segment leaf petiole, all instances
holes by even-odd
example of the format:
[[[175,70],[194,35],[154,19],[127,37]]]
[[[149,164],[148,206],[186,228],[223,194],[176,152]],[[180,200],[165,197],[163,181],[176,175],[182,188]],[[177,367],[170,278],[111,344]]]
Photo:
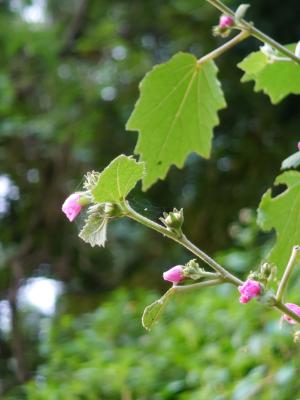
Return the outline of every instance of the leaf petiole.
[[[241,31],[240,33],[230,40],[221,46],[209,53],[200,58],[197,62],[198,65],[202,64],[210,60],[212,60],[218,57],[236,45],[250,36],[250,33],[247,31]]]

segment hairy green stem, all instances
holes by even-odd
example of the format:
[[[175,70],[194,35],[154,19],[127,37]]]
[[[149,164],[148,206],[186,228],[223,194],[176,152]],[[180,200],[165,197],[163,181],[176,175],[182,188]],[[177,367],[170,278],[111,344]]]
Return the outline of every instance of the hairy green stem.
[[[197,62],[198,66],[199,65],[209,60],[215,59],[236,45],[250,36],[250,33],[247,31],[241,31],[240,33],[230,40],[221,46],[209,53],[200,58]]]
[[[233,275],[191,242],[183,235],[179,237],[175,234],[169,231],[161,225],[139,214],[131,207],[126,200],[123,204],[123,211],[126,216],[146,226],[151,229],[156,231],[180,244],[206,263],[220,275],[220,278],[208,280],[203,282],[199,282],[191,285],[181,286],[173,286],[178,291],[189,291],[203,287],[212,286],[228,282],[236,286],[243,285],[242,281]],[[281,313],[286,314],[294,320],[300,323],[300,317],[292,311],[274,296],[272,307],[276,309]]]
[[[177,242],[201,259],[213,269],[220,274],[220,275],[225,281],[230,282],[235,285],[241,285],[243,282],[237,278],[225,269],[213,259],[187,239],[183,234],[181,238],[161,225],[141,215],[131,208],[128,202],[124,202],[125,213],[129,218],[133,219],[142,224],[148,227]]]
[[[213,279],[200,282],[188,285],[174,285],[173,288],[175,291],[176,292],[186,292],[195,290],[201,288],[214,286],[222,284],[225,282],[224,279],[220,278],[218,279]]]
[[[285,291],[287,287],[289,278],[293,270],[296,263],[297,256],[299,255],[300,250],[300,246],[294,246],[289,260],[281,280],[279,284],[278,289],[276,295],[276,300],[278,301],[282,301],[284,294]]]
[[[241,29],[246,31],[252,36],[256,38],[262,42],[268,44],[272,47],[288,57],[292,60],[299,64],[300,64],[300,58],[298,57],[292,52],[272,38],[267,35],[263,32],[256,28],[253,24],[248,22],[244,19],[240,19],[239,24]],[[230,16],[235,17],[235,13],[220,0],[207,0],[208,2],[223,13]]]

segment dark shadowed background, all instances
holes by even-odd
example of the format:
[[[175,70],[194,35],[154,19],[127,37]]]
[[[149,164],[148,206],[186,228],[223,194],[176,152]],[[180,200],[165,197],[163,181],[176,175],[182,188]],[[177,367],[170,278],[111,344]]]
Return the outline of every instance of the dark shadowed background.
[[[277,315],[251,304],[246,311],[238,302],[236,292],[225,287],[178,299],[169,309],[159,326],[148,334],[140,325],[141,310],[167,286],[161,279],[162,272],[170,266],[185,262],[191,257],[175,244],[127,219],[110,224],[106,249],[92,248],[77,237],[83,217],[70,224],[60,210],[66,196],[80,188],[84,174],[89,170],[100,170],[121,153],[132,154],[138,134],[125,131],[125,124],[138,97],[138,84],[146,72],[178,51],[189,51],[199,57],[224,41],[211,35],[212,26],[218,23],[219,13],[203,0],[132,0],[128,1],[66,0],[1,0],[0,5],[0,314],[0,397],[6,399],[54,400],[135,399],[271,399],[290,400],[300,396],[299,369],[299,351],[291,339],[288,329],[280,329]],[[219,74],[229,107],[220,113],[221,124],[216,128],[211,160],[204,160],[192,153],[183,170],[172,168],[165,181],[156,183],[146,194],[138,187],[130,196],[133,207],[156,221],[162,213],[176,207],[185,209],[185,230],[194,242],[241,277],[256,266],[267,252],[273,234],[260,233],[255,223],[255,210],[263,193],[272,183],[279,170],[281,161],[295,150],[299,136],[299,98],[291,96],[275,107],[266,95],[253,93],[253,83],[240,84],[242,73],[235,65],[251,50],[258,50],[259,43],[252,38],[218,60]],[[263,30],[284,44],[300,40],[299,0],[252,0],[248,16]],[[228,1],[229,5],[236,9],[238,1]]]

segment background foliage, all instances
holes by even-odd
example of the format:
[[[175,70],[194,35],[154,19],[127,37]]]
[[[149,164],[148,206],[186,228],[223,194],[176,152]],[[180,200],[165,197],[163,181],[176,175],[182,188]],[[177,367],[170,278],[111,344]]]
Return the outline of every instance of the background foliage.
[[[0,298],[10,311],[10,329],[0,328],[0,394],[14,398],[53,399],[66,384],[74,398],[124,398],[178,398],[187,399],[198,391],[202,397],[214,392],[216,398],[251,396],[253,384],[268,398],[289,399],[291,381],[295,394],[298,387],[294,377],[299,369],[295,348],[273,321],[265,324],[263,311],[260,321],[254,312],[245,313],[231,292],[216,291],[214,298],[203,293],[172,306],[164,324],[149,334],[142,330],[139,319],[141,307],[150,302],[146,291],[132,292],[135,287],[161,289],[161,271],[169,266],[187,261],[188,256],[184,251],[134,223],[122,221],[110,225],[106,249],[93,249],[77,238],[75,226],[67,223],[60,210],[64,197],[80,185],[82,175],[89,169],[100,170],[120,153],[132,154],[138,134],[125,131],[124,127],[138,96],[138,83],[153,65],[168,59],[177,51],[190,51],[199,57],[223,41],[212,37],[211,26],[217,23],[218,13],[203,1],[185,0],[151,1],[31,1],[5,0],[0,3],[0,40],[2,53],[0,64],[0,187]],[[299,126],[297,96],[291,96],[273,107],[266,95],[252,92],[252,83],[240,85],[242,73],[235,65],[250,51],[258,49],[258,43],[251,39],[217,61],[229,108],[220,112],[221,124],[216,130],[210,161],[191,154],[182,171],[173,167],[164,183],[158,181],[145,195],[137,190],[130,196],[135,206],[154,219],[173,207],[185,207],[185,228],[194,242],[241,275],[254,266],[266,250],[270,236],[258,232],[253,213],[261,196],[274,180],[283,158],[295,151]],[[283,8],[279,0],[261,2],[252,0],[249,16],[264,30],[283,43],[296,42],[300,37],[298,20],[299,2],[292,0]],[[19,289],[31,278],[43,276],[64,282],[64,292],[55,315],[49,319],[33,308],[26,308],[18,298]],[[44,14],[38,23],[32,21],[31,5],[44,5]],[[120,286],[124,288],[102,305],[102,301]],[[113,382],[104,389],[99,383]],[[229,1],[233,9],[239,2]],[[21,385],[32,378],[27,387]]]

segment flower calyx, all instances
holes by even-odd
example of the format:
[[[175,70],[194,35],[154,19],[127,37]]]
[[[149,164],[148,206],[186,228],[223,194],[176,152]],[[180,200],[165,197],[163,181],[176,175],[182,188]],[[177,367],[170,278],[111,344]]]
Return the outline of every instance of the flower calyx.
[[[193,280],[198,280],[204,278],[210,278],[218,276],[218,274],[210,272],[207,271],[200,267],[196,260],[197,259],[192,259],[185,264],[183,268],[183,275],[187,278],[189,278]]]

